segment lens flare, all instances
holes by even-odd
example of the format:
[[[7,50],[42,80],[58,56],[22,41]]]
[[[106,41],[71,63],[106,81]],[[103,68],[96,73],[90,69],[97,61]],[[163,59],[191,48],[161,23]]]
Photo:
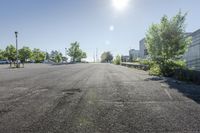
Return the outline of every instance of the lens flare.
[[[123,10],[128,6],[129,0],[112,0],[113,7],[114,7],[118,10]]]
[[[109,28],[110,31],[114,31],[115,28],[112,24]]]

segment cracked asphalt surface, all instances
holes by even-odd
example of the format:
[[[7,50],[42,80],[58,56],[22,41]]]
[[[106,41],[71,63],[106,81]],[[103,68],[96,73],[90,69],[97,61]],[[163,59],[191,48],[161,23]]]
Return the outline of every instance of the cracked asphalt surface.
[[[0,66],[0,133],[120,133],[153,132],[180,132],[195,133],[200,132],[200,86],[184,83],[176,83],[169,79],[162,79],[155,77],[149,76],[147,72],[109,64],[79,64],[55,66],[41,64],[33,65],[26,65],[24,69],[8,69],[7,66]]]

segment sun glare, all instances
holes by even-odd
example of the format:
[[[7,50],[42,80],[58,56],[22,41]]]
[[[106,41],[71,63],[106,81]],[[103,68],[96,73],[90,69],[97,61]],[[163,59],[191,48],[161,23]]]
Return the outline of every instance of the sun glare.
[[[114,7],[118,10],[123,10],[128,6],[129,0],[112,0],[113,7]]]
[[[112,24],[109,28],[110,31],[114,31],[115,28]]]

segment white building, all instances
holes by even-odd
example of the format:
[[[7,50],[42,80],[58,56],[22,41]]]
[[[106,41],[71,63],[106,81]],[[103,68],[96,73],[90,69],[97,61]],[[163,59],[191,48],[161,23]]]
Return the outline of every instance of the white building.
[[[139,53],[140,51],[139,50],[131,49],[129,51],[129,56],[131,61],[136,60],[138,57],[139,59],[140,54]]]
[[[121,61],[124,62],[129,62],[130,58],[129,56],[123,56],[122,54],[121,59]]]
[[[145,45],[145,38],[142,39],[142,41],[141,39],[139,43],[140,47],[139,54],[140,58],[146,58],[148,54],[147,49]]]
[[[185,60],[186,58],[187,67],[192,69],[200,71],[200,29],[196,31],[190,34],[190,35],[192,38],[192,43],[189,47],[188,50],[184,56]]]

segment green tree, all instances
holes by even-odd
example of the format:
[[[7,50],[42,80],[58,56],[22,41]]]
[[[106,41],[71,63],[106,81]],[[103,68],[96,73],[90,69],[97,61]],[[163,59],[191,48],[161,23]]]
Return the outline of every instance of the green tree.
[[[113,58],[113,55],[108,51],[109,52],[104,52],[101,56],[101,62],[103,62],[106,63],[104,62],[108,63],[112,62]]]
[[[87,57],[86,53],[81,50],[80,47],[79,43],[77,42],[73,42],[75,43],[71,43],[71,45],[69,49],[67,51],[68,56],[70,56],[71,57],[73,62],[79,61],[77,62],[81,61],[82,58],[86,58]]]
[[[62,60],[62,53],[58,52],[60,51],[54,50],[56,51],[51,51],[51,55],[50,56],[52,61],[57,62],[55,63],[60,63]]]
[[[82,52],[81,58],[87,58],[87,56],[86,52]]]
[[[0,60],[1,60],[5,59],[5,55],[4,57],[5,54],[5,51],[4,51],[0,49]]]
[[[55,56],[55,59],[56,63],[60,63],[62,60],[62,56],[58,54]]]
[[[68,58],[63,56],[62,59],[63,61],[67,62]]]
[[[32,57],[32,50],[28,47],[24,47],[20,49],[19,50],[19,58],[21,61],[22,62],[28,61],[26,60],[29,59]]]
[[[60,54],[59,51],[55,50],[52,50],[50,56],[51,59],[53,59],[57,56],[56,55]]]
[[[168,65],[172,60],[176,60],[180,59],[187,49],[189,44],[191,43],[191,38],[186,36],[185,33],[185,22],[186,16],[187,14],[182,15],[180,11],[177,15],[170,19],[169,20],[167,16],[166,15],[162,17],[160,24],[152,24],[152,25],[149,29],[146,35],[146,44],[148,52],[153,61],[154,61],[158,64],[159,64],[161,71],[163,75],[167,75],[168,71],[170,71],[169,65]],[[166,71],[167,67],[169,69]]]
[[[16,49],[13,45],[9,45],[8,47],[7,45],[4,55],[7,59],[11,61],[15,61],[16,59]]]
[[[48,52],[46,52],[46,56],[45,54],[46,58],[46,60],[50,60],[50,56]]]
[[[80,54],[79,57],[77,57],[76,61],[79,62],[81,62],[82,59],[87,58],[87,56],[85,52],[82,52],[82,50],[80,50]]]
[[[33,57],[32,55],[33,61],[34,59],[36,63],[40,63],[44,61],[45,56],[45,52],[43,52],[39,49],[34,48],[33,53]]]
[[[119,65],[121,64],[121,56],[119,55],[117,55],[114,60],[114,64]]]

